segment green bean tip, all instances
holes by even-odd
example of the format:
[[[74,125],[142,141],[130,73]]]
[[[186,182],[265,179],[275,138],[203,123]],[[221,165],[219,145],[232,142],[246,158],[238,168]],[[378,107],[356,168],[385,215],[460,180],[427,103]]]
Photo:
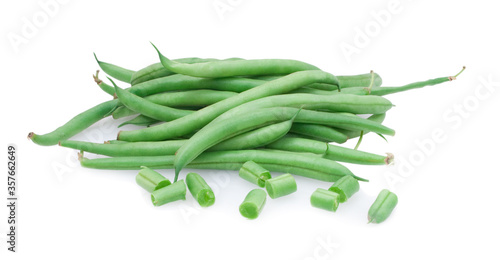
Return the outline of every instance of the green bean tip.
[[[99,85],[103,82],[101,81],[103,80],[99,79],[98,75],[100,71],[98,69],[95,74],[94,76],[93,74],[93,78],[96,84],[97,83]]]
[[[32,140],[35,135],[35,133],[34,132],[30,132],[27,137],[29,140]]]
[[[394,154],[390,153],[386,153],[387,155],[387,156],[384,160],[384,162],[387,164],[385,165],[390,165],[394,164]]]

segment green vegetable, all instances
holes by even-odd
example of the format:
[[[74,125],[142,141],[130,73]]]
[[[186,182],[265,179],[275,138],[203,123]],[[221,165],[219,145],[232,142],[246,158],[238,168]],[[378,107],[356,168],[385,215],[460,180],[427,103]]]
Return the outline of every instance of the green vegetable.
[[[267,195],[266,192],[260,189],[252,189],[247,195],[244,200],[240,205],[239,210],[242,216],[243,216],[249,219],[255,219],[258,217],[262,210],[265,204]]]
[[[313,207],[335,212],[337,209],[339,205],[339,194],[336,193],[332,191],[319,188],[311,195],[310,202]]]
[[[136,177],[136,183],[150,193],[154,191],[167,186],[171,184],[171,182],[162,175],[159,173],[153,170],[146,167],[140,167],[142,168],[139,172]]]
[[[166,69],[177,73],[191,76],[209,78],[217,78],[237,76],[259,75],[280,74],[287,74],[299,71],[318,70],[318,68],[312,65],[302,62],[294,60],[279,60],[275,59],[251,60],[235,60],[217,61],[192,64],[181,63],[170,60],[161,54],[154,44],[153,46],[158,53],[161,62]]]
[[[380,192],[375,201],[371,206],[368,212],[368,223],[380,223],[387,219],[394,209],[398,203],[398,199],[396,195],[388,190],[386,188]]]
[[[183,180],[180,180],[176,182],[162,188],[156,190],[151,193],[151,199],[154,206],[160,206],[165,204],[171,202],[179,200],[185,200],[186,192],[186,186]]]
[[[94,56],[100,67],[103,71],[112,77],[118,80],[128,83],[132,82],[131,81],[132,76],[135,72],[136,71],[125,69],[116,65],[100,61],[98,59],[95,53],[94,52]]]
[[[265,181],[271,178],[271,176],[270,172],[258,164],[252,161],[247,161],[249,162],[244,163],[240,170],[239,171],[239,176],[244,179],[259,186],[260,187],[265,187]]]
[[[287,173],[277,177],[269,179],[265,182],[265,186],[268,193],[271,198],[273,199],[287,195],[288,195],[297,191],[297,186],[295,180],[291,174]]]
[[[339,202],[341,203],[345,202],[349,198],[355,193],[360,190],[359,189],[359,185],[358,181],[354,178],[349,178],[349,176],[344,176],[335,182],[328,190],[332,191],[338,194],[339,194]]]
[[[211,188],[199,174],[191,172],[187,174],[186,179],[186,183],[189,190],[192,195],[202,207],[207,207],[213,205],[215,201],[215,196]]]

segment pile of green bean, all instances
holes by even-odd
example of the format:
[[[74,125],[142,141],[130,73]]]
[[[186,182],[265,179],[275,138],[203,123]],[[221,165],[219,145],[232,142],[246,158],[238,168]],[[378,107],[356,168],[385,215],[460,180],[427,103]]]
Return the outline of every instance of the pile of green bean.
[[[386,165],[393,161],[393,154],[382,155],[364,152],[357,149],[363,136],[372,131],[381,136],[396,134],[394,130],[383,124],[386,113],[394,105],[383,96],[454,80],[461,72],[454,76],[437,78],[397,87],[383,87],[381,77],[373,72],[357,75],[337,76],[321,70],[313,65],[294,60],[274,59],[247,60],[239,58],[221,60],[215,59],[187,58],[172,61],[156,50],[161,61],[136,71],[127,69],[96,59],[101,69],[109,76],[110,84],[105,83],[96,72],[94,79],[98,86],[111,96],[110,100],[99,104],[77,115],[62,126],[47,134],[39,135],[32,132],[28,136],[34,143],[47,146],[56,144],[81,151],[80,162],[83,167],[102,169],[175,169],[173,183],[177,183],[184,168],[207,169],[240,170],[245,163],[251,161],[272,172],[289,173],[328,182],[336,182],[347,176],[357,181],[366,181],[338,162],[372,165]],[[118,132],[117,139],[99,143],[68,140],[98,121],[111,116],[115,119],[134,116],[119,126],[131,124],[144,127],[137,130]],[[334,191],[319,189],[310,200],[313,205],[318,204],[318,198],[330,198],[334,201],[344,198]],[[355,148],[347,148],[338,145],[354,138],[360,138]],[[104,158],[88,159],[82,156],[84,152],[109,156]],[[127,83],[127,88],[120,88],[111,78]],[[249,200],[257,196],[261,204],[262,192],[252,192]],[[148,187],[148,178],[141,175],[139,182]],[[333,203],[323,207],[320,199],[319,208],[333,208]],[[169,182],[159,191],[171,186]],[[198,175],[190,179],[199,180]],[[252,216],[257,215],[253,207]]]

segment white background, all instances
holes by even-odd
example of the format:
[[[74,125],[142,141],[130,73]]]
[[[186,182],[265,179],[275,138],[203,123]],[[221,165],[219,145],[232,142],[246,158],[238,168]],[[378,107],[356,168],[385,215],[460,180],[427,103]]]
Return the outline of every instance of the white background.
[[[217,0],[193,1],[62,1],[48,13],[41,4],[48,1],[3,1],[0,10],[2,91],[1,98],[2,128],[1,147],[5,150],[8,143],[17,144],[19,160],[19,221],[18,254],[7,252],[6,235],[0,237],[0,259],[68,258],[129,256],[146,258],[193,259],[204,257],[223,259],[384,259],[460,258],[497,259],[500,227],[498,151],[499,67],[498,5],[493,1],[241,1]],[[361,191],[334,213],[312,208],[308,202],[310,194],[318,187],[329,187],[328,183],[297,177],[299,190],[291,196],[269,201],[260,217],[252,222],[239,215],[238,206],[252,186],[232,172],[201,172],[216,191],[217,203],[206,210],[193,206],[194,201],[188,193],[187,200],[153,208],[147,193],[134,183],[135,171],[101,171],[81,168],[76,161],[76,151],[58,147],[40,147],[25,139],[28,132],[47,133],[80,112],[110,98],[94,84],[91,76],[98,67],[93,57],[93,51],[102,60],[135,70],[158,61],[149,41],[154,42],[167,57],[262,58],[286,58],[306,61],[336,75],[360,74],[373,70],[382,76],[385,86],[395,86],[436,77],[453,75],[465,64],[468,68],[456,81],[387,97],[396,105],[387,115],[385,124],[398,132],[386,142],[372,134],[366,136],[360,149],[375,153],[393,152],[400,161],[391,167],[347,165],[354,173],[371,180],[362,184]],[[399,195],[399,204],[389,219],[382,224],[366,224],[367,210],[381,188],[389,188]],[[98,142],[115,137],[117,122],[107,118],[72,139]],[[1,206],[0,233],[7,233],[7,208]],[[6,192],[6,173],[0,180],[2,206]],[[23,32],[23,27],[38,18],[32,33]],[[8,39],[22,36],[25,40],[15,45]],[[341,48],[350,45],[357,53],[347,54]],[[173,178],[172,170],[162,170],[167,177]],[[352,140],[344,145],[352,148],[356,142]],[[357,38],[367,33],[364,42]],[[386,13],[382,22],[376,19]]]

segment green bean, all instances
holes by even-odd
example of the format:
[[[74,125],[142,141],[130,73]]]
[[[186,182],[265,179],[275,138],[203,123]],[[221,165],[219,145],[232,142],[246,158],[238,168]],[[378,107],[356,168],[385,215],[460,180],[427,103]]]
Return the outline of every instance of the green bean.
[[[107,115],[115,108],[118,103],[118,100],[112,100],[110,101],[104,102],[85,111],[81,113],[74,117],[62,126],[51,132],[43,135],[38,135],[33,132],[29,132],[28,138],[32,140],[36,144],[45,146],[56,145],[59,141],[67,139],[75,135],[98,121],[103,118]]]
[[[158,78],[169,76],[175,74],[175,73],[165,69],[161,63],[154,63],[134,73],[131,78],[131,85],[135,85],[143,82]],[[214,59],[188,58],[184,58],[175,60],[176,62],[187,63],[187,64],[207,62],[210,61],[215,61],[218,59]]]
[[[303,71],[296,72],[276,80],[267,82],[257,87],[255,87],[237,95],[223,100],[189,115],[170,122],[165,123],[145,129],[130,131],[121,131],[118,136],[118,140],[133,141],[163,140],[175,137],[183,136],[203,127],[215,118],[230,109],[247,102],[268,96],[285,93],[302,86],[317,82],[337,84],[336,77],[328,73],[320,71]]]
[[[466,68],[464,67],[457,75],[453,76],[446,77],[442,77],[431,79],[424,81],[416,82],[401,86],[397,87],[373,87],[370,92],[366,87],[355,87],[344,89],[346,87],[342,86],[343,90],[341,94],[367,95],[383,96],[386,95],[398,93],[406,91],[435,85],[450,81],[455,80],[458,75]],[[340,94],[336,91],[329,91],[319,90],[311,88],[302,88],[295,90],[295,92],[302,93],[306,93],[322,95],[335,95]]]
[[[111,86],[105,83],[100,79],[99,80],[98,73],[99,75],[99,70],[97,70],[95,75],[93,75],[94,80],[99,87],[105,92],[112,96],[114,96],[115,91],[113,86]]]
[[[126,142],[117,144],[100,144],[87,142],[68,140],[59,141],[60,146],[103,155],[112,156],[146,156],[173,155],[187,140],[173,140],[154,142]],[[264,127],[233,137],[218,144],[209,149],[210,151],[227,150],[238,150],[255,148],[263,146],[280,138],[287,132],[290,127],[291,123],[286,121],[281,123],[271,125]],[[112,143],[124,141],[111,140]]]
[[[350,130],[334,128],[337,132],[338,131],[347,136],[348,139],[350,139],[358,137],[361,135],[361,131],[357,130]],[[367,118],[367,120],[373,121],[373,122],[381,124],[385,119],[386,115],[387,114],[384,113],[380,114],[374,114]],[[364,131],[364,134],[366,134],[370,131]]]
[[[149,126],[158,123],[162,122],[162,121],[155,119],[143,115],[139,115],[134,118],[126,121],[117,126],[119,127],[123,127],[121,126],[132,124],[130,125],[145,126]]]
[[[367,165],[384,165],[392,163],[394,157],[391,153],[385,156],[374,154],[352,149],[334,145],[319,141],[309,139],[293,137],[284,137],[265,146],[268,148],[296,152],[305,152],[323,155],[324,158],[340,162],[344,162]]]
[[[140,167],[142,168],[136,176],[136,183],[150,193],[154,191],[167,186],[171,184],[171,182],[162,175],[159,173],[153,170],[146,167]]]
[[[336,193],[340,195],[339,196],[338,198],[340,203],[343,203],[354,194],[359,191],[359,185],[358,181],[354,178],[353,177],[349,178],[351,176],[344,176],[335,182],[328,190]]]
[[[385,189],[380,192],[375,201],[371,206],[368,213],[368,223],[380,223],[387,219],[393,210],[396,206],[398,202],[398,197],[393,193],[386,189]]]
[[[330,127],[322,125],[309,124],[299,123],[295,123],[290,130],[291,133],[298,134],[316,140],[328,142],[345,143],[348,139],[348,137],[340,131]]]
[[[100,61],[98,59],[95,53],[94,52],[94,56],[99,66],[105,73],[118,80],[128,83],[132,82],[131,81],[132,76],[135,72],[135,71],[122,68],[113,64],[108,63]]]
[[[244,163],[240,169],[239,172],[239,176],[244,179],[259,186],[260,187],[265,187],[265,181],[271,178],[270,172],[258,164],[252,161],[247,161],[249,162]]]
[[[260,189],[252,189],[247,195],[242,203],[240,204],[239,209],[241,215],[249,219],[256,219],[260,214],[265,204],[267,196],[266,192]]]
[[[144,97],[147,100],[157,104],[176,108],[183,107],[197,107],[196,111],[197,110],[202,107],[212,104],[238,94],[235,92],[228,91],[208,90],[186,90],[188,91],[169,92],[165,92]],[[117,119],[126,116],[137,114],[138,113],[125,107],[119,107],[113,114],[113,118]],[[114,88],[113,91],[114,94]]]
[[[121,103],[130,109],[138,112],[148,117],[159,120],[164,121],[169,121],[186,116],[194,112],[195,111],[184,110],[172,108],[165,106],[159,105],[144,99],[120,88],[112,82],[115,87],[115,92],[117,96]]]
[[[290,120],[279,123],[273,124],[266,126],[238,135],[212,146],[209,150],[213,151],[224,150],[239,150],[256,148],[264,146],[277,140],[287,134],[290,129],[292,125],[293,120]]]
[[[367,87],[371,84],[372,75],[371,73],[368,73],[364,74],[348,76],[337,76],[338,79],[343,89],[345,88],[358,87]],[[375,73],[374,74],[374,80],[373,87],[380,87],[382,84],[382,79],[379,74]]]
[[[362,182],[367,180],[354,175],[348,168],[336,162],[316,156],[278,151],[254,150],[240,150],[238,151],[222,151],[206,152],[202,154],[188,165],[189,168],[196,169],[216,169],[239,170],[244,163],[251,160],[259,164],[263,167],[271,171],[282,172],[287,172],[306,177],[324,181],[333,182],[345,175],[351,175]],[[80,156],[80,162],[83,167],[100,169],[139,169],[141,165],[154,169],[172,169],[175,156],[171,155],[166,156],[146,156],[120,157],[89,159]]]
[[[251,110],[256,107],[260,108],[273,107],[301,107],[305,109],[316,110],[325,110],[337,112],[347,112],[355,114],[377,114],[386,112],[393,107],[393,104],[388,100],[382,97],[374,96],[362,96],[343,94],[344,95],[327,96],[323,96],[312,94],[286,94],[282,95],[275,95],[266,97],[245,103],[227,112],[215,120],[219,120],[230,117],[237,113],[241,113],[242,110]]]
[[[312,65],[302,62],[294,60],[265,59],[259,60],[241,60],[219,61],[191,64],[180,63],[173,61],[162,55],[158,49],[153,45],[157,52],[164,67],[169,70],[177,73],[191,76],[209,78],[218,78],[236,76],[263,75],[278,74],[287,74],[299,71],[318,70],[318,68]]]
[[[332,191],[326,190],[321,188],[317,188],[313,193],[310,198],[310,202],[312,206],[318,208],[334,212],[336,211],[339,205],[339,194],[336,193]]]
[[[276,198],[288,195],[297,191],[297,185],[295,180],[291,174],[287,173],[277,177],[266,180],[265,185],[268,194],[272,199],[276,199]]]
[[[199,174],[191,172],[187,174],[186,179],[186,183],[189,190],[192,195],[202,207],[207,207],[213,205],[215,201],[215,196],[211,188]]]
[[[299,110],[293,115],[284,113],[279,110],[262,109],[253,113],[241,118],[240,117],[230,118],[223,120],[218,124],[211,127],[204,127],[194,135],[184,144],[179,149],[176,154],[176,159],[174,162],[176,172],[174,181],[177,180],[180,170],[191,161],[204,151],[220,142],[235,136],[255,129],[264,126],[278,122],[289,121],[288,124],[285,124],[285,129],[290,129],[291,125]],[[273,140],[263,140],[272,142],[277,139],[271,131],[269,134],[263,135],[264,139],[272,136]],[[279,134],[282,136],[287,133],[284,132]]]
[[[254,112],[243,117],[236,116],[213,123],[205,127],[193,135],[176,153],[176,159],[174,163],[176,172],[175,182],[181,169],[200,154],[207,149],[218,143],[235,135],[263,126],[279,121],[291,120],[293,116],[297,122],[306,121],[309,123],[317,123],[334,124],[338,127],[363,130],[365,129],[374,131],[378,133],[393,135],[394,130],[360,117],[353,115],[348,115],[341,113],[330,113],[278,107],[279,108],[266,108],[255,110]]]
[[[165,204],[171,202],[179,200],[185,200],[186,192],[186,186],[183,180],[178,181],[172,184],[157,190],[153,191],[151,194],[151,199],[154,206],[160,206]]]

